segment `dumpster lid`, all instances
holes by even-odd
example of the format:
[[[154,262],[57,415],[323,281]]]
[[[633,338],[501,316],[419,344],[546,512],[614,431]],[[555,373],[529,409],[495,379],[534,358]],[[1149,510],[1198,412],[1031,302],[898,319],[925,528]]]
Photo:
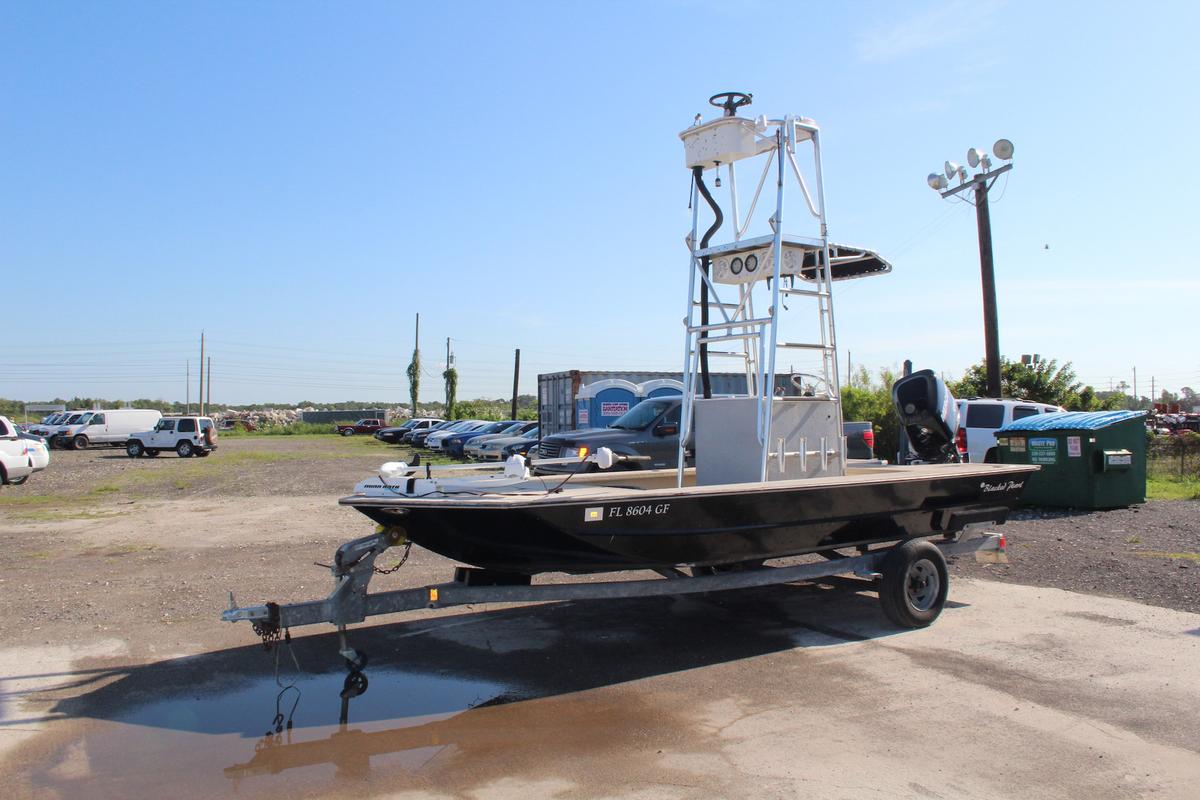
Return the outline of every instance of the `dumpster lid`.
[[[1146,411],[1104,411],[1102,412],[1058,412],[1047,414],[1032,415],[1013,422],[996,431],[997,434],[1016,431],[1086,430],[1097,430],[1125,421],[1146,416]]]

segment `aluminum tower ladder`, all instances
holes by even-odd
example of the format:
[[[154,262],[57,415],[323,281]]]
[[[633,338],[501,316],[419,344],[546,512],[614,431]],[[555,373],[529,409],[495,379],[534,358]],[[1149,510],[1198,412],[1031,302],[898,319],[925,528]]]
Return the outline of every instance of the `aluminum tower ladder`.
[[[684,322],[686,331],[683,398],[677,483],[683,485],[686,446],[693,433],[695,400],[702,394],[701,350],[707,345],[709,357],[740,359],[746,379],[744,395],[757,399],[756,431],[761,463],[760,480],[767,480],[768,460],[773,457],[771,423],[776,391],[791,393],[813,392],[834,401],[840,430],[841,409],[832,291],[831,249],[827,237],[818,128],[812,120],[789,116],[778,120],[737,118],[726,105],[726,116],[681,133],[694,175],[691,194],[692,226],[687,242],[689,249],[689,296]],[[719,188],[721,165],[727,168],[729,192],[722,215],[733,227],[733,241],[702,247],[700,202],[719,206],[704,180],[704,171],[715,170]],[[782,232],[788,184],[796,184],[818,231],[815,237],[790,236]],[[736,161],[755,158],[764,161],[753,198],[743,220],[738,205]],[[814,372],[785,373],[788,377],[813,379],[801,389],[790,380],[780,385],[775,377],[783,352],[820,356]],[[774,214],[767,220],[771,233],[762,236],[746,237],[768,177],[774,174],[776,191]],[[797,160],[797,150],[811,141],[814,193]],[[793,325],[784,325],[785,319],[803,317],[810,323],[804,333],[793,336]],[[702,320],[701,286],[707,290],[708,321]],[[809,304],[809,315],[797,314],[801,304]]]

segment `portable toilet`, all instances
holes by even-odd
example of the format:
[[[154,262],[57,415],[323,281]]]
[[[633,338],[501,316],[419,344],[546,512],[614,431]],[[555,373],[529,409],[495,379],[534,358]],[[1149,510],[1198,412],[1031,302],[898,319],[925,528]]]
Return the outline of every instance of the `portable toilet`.
[[[1001,463],[1036,464],[1041,469],[1032,475],[1022,497],[1022,503],[1028,505],[1099,509],[1116,508],[1144,502],[1146,490],[1146,453],[1145,412],[1125,411],[1102,412],[1063,412],[1028,416],[1008,424],[995,432]]]
[[[639,400],[637,384],[621,379],[606,379],[581,386],[576,396],[576,422],[578,428],[601,428],[606,427],[630,410]]]
[[[643,382],[637,385],[637,394],[639,398],[644,399],[668,396],[683,395],[683,382],[675,379],[655,379]]]

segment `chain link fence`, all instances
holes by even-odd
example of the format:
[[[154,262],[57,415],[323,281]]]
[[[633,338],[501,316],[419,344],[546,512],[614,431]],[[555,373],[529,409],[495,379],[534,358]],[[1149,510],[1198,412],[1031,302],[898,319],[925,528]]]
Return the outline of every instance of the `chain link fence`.
[[[1148,443],[1147,456],[1147,469],[1149,477],[1162,478],[1185,478],[1200,479],[1200,435],[1186,435],[1180,435],[1156,437]]]

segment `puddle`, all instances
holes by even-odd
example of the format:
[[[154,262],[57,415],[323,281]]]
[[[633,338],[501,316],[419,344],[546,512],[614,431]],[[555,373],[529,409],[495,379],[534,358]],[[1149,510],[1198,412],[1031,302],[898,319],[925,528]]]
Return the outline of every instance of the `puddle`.
[[[347,724],[340,724],[344,672],[334,657],[336,634],[297,637],[293,645],[302,668],[322,664],[327,671],[299,673],[295,690],[281,692],[259,646],[246,646],[109,671],[104,680],[32,702],[48,703],[49,727],[18,747],[0,772],[4,796],[91,800],[146,798],[368,797],[404,793],[488,794],[486,787],[505,781],[577,780],[579,764],[620,764],[622,774],[662,779],[658,752],[687,737],[696,700],[712,688],[737,685],[745,660],[792,649],[842,646],[896,632],[882,623],[875,600],[838,591],[786,586],[704,598],[658,598],[590,604],[562,604],[473,612],[454,618],[379,626],[356,632],[355,644],[372,654],[367,692],[348,701]],[[663,702],[652,702],[641,681],[660,676],[659,686],[689,686]],[[285,654],[280,668],[285,686],[296,672]],[[283,727],[276,732],[277,701]]]
[[[292,718],[293,730],[339,725],[342,702],[341,695],[345,672],[292,676],[281,675],[282,687],[271,678],[253,680],[230,691],[170,697],[115,714],[112,718],[122,723],[176,731],[210,734],[232,734],[256,738],[273,729],[276,713]],[[349,700],[348,721],[355,724],[382,721],[412,720],[425,721],[490,703],[503,694],[503,688],[491,683],[442,676],[420,675],[385,669],[367,669],[369,684],[366,694]]]
[[[273,678],[256,678],[224,691],[177,694],[117,712],[108,719],[81,722],[68,742],[45,747],[25,774],[30,792],[69,800],[87,798],[258,796],[259,792],[292,796],[334,788],[347,777],[366,779],[377,774],[415,773],[453,743],[441,735],[439,725],[469,710],[505,702],[504,688],[494,683],[436,675],[414,674],[382,668],[368,671],[370,684],[365,694],[348,700],[348,724],[340,724],[344,672],[299,676],[293,689],[281,690]],[[284,728],[275,733],[277,698]],[[294,725],[285,727],[290,713]]]

